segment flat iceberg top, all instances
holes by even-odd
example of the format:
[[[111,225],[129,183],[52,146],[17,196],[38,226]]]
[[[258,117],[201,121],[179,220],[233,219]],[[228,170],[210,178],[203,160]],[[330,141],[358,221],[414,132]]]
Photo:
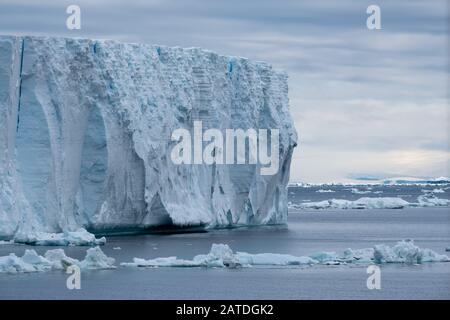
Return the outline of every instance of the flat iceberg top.
[[[168,50],[189,55],[203,55],[216,58],[217,59],[226,59],[238,61],[243,61],[266,68],[272,69],[272,65],[266,61],[252,60],[246,57],[220,54],[211,50],[199,47],[191,47],[169,46],[165,45],[131,42],[125,42],[112,39],[99,39],[76,37],[46,36],[31,36],[1,35],[0,33],[0,39],[16,41],[29,39],[27,40],[45,43],[79,43],[80,45],[93,44],[97,44],[107,46],[138,48],[142,48],[150,51],[156,49],[160,53],[164,50]],[[287,76],[286,72],[282,70],[278,70],[277,73]]]

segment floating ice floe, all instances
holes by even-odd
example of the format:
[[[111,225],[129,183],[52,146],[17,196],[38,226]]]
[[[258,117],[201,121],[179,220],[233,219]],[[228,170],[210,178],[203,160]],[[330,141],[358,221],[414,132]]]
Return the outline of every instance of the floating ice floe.
[[[437,253],[430,249],[422,249],[414,245],[414,242],[410,240],[406,241],[402,241],[398,243],[394,246],[390,247],[384,244],[376,245],[374,247],[374,262],[379,264],[384,263],[400,263],[419,264],[423,262],[449,262],[450,258],[446,255],[442,255]]]
[[[320,189],[315,192],[320,193],[333,193],[336,192],[330,189]]]
[[[106,256],[100,248],[101,247],[95,247],[87,250],[86,256],[84,260],[80,262],[80,265],[81,269],[109,269],[114,268],[115,259],[110,257]]]
[[[356,188],[352,188],[351,191],[351,193],[356,194],[366,194],[371,193],[371,190],[360,190]]]
[[[0,257],[0,273],[18,273],[41,272],[52,270],[64,270],[71,265],[78,265],[82,270],[91,269],[111,269],[115,268],[114,264],[115,260],[112,258],[106,256],[99,247],[98,247],[88,249],[85,259],[81,261],[66,256],[66,255],[63,249],[48,250],[43,256],[38,255],[35,250],[31,250],[27,249],[22,257],[18,257],[13,253],[7,256]]]
[[[425,189],[420,190],[424,193],[445,193],[445,190],[441,189],[431,189],[433,190]]]
[[[74,231],[68,231],[60,233],[35,232],[23,235],[17,234],[14,240],[15,242],[22,243],[37,245],[50,246],[81,246],[104,245],[106,242],[106,238],[102,237],[97,239],[94,235],[83,228],[79,228],[78,230]]]
[[[430,193],[425,195],[422,195],[417,198],[418,203],[411,203],[400,198],[396,197],[364,197],[357,200],[336,199],[332,199],[315,202],[303,202],[298,204],[290,202],[288,204],[289,209],[301,209],[305,210],[310,209],[401,209],[407,207],[446,207],[450,206],[450,200],[438,198]]]
[[[417,198],[418,202],[418,206],[422,207],[426,207],[445,206],[450,206],[450,200],[446,199],[439,198],[435,196],[432,194],[424,194],[426,195],[422,195]]]
[[[334,199],[326,200],[318,202],[312,202],[296,204],[290,204],[289,207],[295,209],[400,209],[406,207],[410,205],[410,203],[400,198],[392,197],[376,197],[374,198],[364,197],[354,201],[342,199]]]
[[[355,250],[347,249],[341,255],[334,252],[318,252],[308,256],[296,256],[285,254],[265,253],[253,254],[242,252],[233,252],[231,248],[225,244],[213,244],[209,253],[205,255],[197,255],[191,260],[180,259],[173,257],[158,258],[147,260],[140,258],[134,258],[132,263],[122,263],[121,265],[127,267],[213,267],[226,268],[260,266],[308,266],[321,264],[322,265],[335,265],[352,263],[361,264],[368,264],[375,263],[379,264],[388,263],[395,263],[418,264],[425,262],[450,262],[450,258],[446,255],[441,255],[429,249],[422,249],[416,246],[412,240],[404,240],[391,247],[384,244],[376,245],[372,248],[367,248]]]

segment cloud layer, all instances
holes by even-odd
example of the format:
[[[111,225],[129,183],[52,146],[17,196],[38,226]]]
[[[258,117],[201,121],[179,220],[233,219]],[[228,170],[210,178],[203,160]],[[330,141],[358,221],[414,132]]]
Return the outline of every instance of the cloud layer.
[[[366,9],[373,1],[297,1],[293,0],[225,1],[180,0],[76,1],[82,11],[82,30],[70,31],[65,28],[66,7],[75,1],[42,1],[4,0],[0,4],[0,33],[108,38],[131,42],[143,42],[186,47],[199,46],[224,54],[244,56],[252,59],[269,61],[277,68],[286,70],[290,76],[290,93],[291,109],[300,137],[300,144],[294,155],[291,180],[316,181],[344,180],[348,174],[359,172],[373,173],[380,172],[413,176],[434,176],[449,175],[449,55],[448,4],[445,0],[427,1],[376,1],[381,8],[382,30],[369,31],[366,27]]]

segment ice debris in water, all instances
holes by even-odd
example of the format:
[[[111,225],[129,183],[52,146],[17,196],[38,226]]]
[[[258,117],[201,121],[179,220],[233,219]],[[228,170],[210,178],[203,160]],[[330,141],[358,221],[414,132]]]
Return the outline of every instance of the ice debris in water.
[[[91,248],[87,250],[86,256],[85,258],[80,264],[81,269],[107,269],[114,268],[114,265],[115,259],[110,257],[106,256],[100,248],[101,247],[94,247],[96,248]]]
[[[72,245],[81,246],[104,245],[106,242],[105,236],[97,239],[94,235],[83,228],[80,228],[75,231],[67,231],[60,233],[34,232],[24,235],[20,234],[16,234],[14,241],[18,242],[36,245],[51,246],[67,246]]]
[[[17,273],[42,272],[52,270],[64,270],[71,265],[78,265],[82,270],[89,269],[111,269],[115,268],[114,264],[115,260],[112,258],[106,256],[99,247],[98,247],[88,249],[85,259],[81,261],[68,257],[65,253],[63,249],[48,250],[43,256],[38,255],[36,251],[31,249],[27,249],[22,257],[19,257],[12,253],[7,256],[0,257],[0,273]]]
[[[253,254],[242,252],[233,252],[231,248],[225,244],[213,244],[209,253],[205,255],[197,255],[191,260],[179,259],[175,257],[158,258],[147,260],[139,258],[134,258],[133,262],[120,264],[123,266],[134,267],[217,267],[221,268],[225,267],[229,268],[259,266],[303,266],[320,264],[327,265],[331,265],[352,263],[367,264],[375,263],[379,264],[390,263],[395,263],[418,264],[425,262],[450,262],[450,257],[439,254],[429,249],[422,249],[416,246],[412,240],[404,240],[391,247],[384,244],[376,245],[372,248],[367,248],[354,250],[350,249],[345,250],[341,255],[334,252],[318,252],[308,256],[296,256],[285,254],[265,253]]]

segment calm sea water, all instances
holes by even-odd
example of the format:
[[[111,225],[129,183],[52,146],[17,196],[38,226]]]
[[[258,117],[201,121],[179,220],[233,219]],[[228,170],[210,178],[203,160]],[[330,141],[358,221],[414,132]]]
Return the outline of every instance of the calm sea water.
[[[86,271],[82,273],[81,290],[66,290],[66,274],[58,271],[43,273],[10,275],[0,274],[0,299],[254,299],[450,299],[450,263],[430,263],[419,265],[385,265],[381,267],[382,290],[367,290],[366,283],[368,275],[364,266],[320,266],[297,268],[255,268],[233,269],[171,268],[136,269],[120,267],[115,270]],[[227,243],[234,251],[285,253],[295,255],[306,255],[319,251],[341,251],[347,248],[367,248],[379,243],[394,244],[400,239],[412,238],[418,246],[430,248],[442,254],[450,244],[450,208],[411,208],[398,210],[370,210],[290,211],[288,226],[230,229],[199,233],[110,237],[102,249],[107,255],[115,258],[117,266],[120,262],[130,262],[133,257],[151,258],[169,256],[191,259],[194,255],[209,252],[212,243]],[[309,200],[316,201],[332,198],[356,199],[362,196],[376,196],[372,194],[356,194],[351,192],[351,187],[338,186],[335,193],[322,193],[314,192],[324,187],[304,188],[290,188],[289,195],[292,202]],[[401,198],[411,202],[428,187],[416,187],[409,189],[393,186],[377,190],[373,186],[371,191],[383,191],[383,196],[408,195]],[[16,245],[1,245],[0,256],[14,252],[21,255],[28,246]],[[69,247],[64,249],[69,256],[83,259],[86,247]],[[32,247],[42,255],[50,247]],[[448,197],[448,189],[445,193],[435,194],[442,198]]]

